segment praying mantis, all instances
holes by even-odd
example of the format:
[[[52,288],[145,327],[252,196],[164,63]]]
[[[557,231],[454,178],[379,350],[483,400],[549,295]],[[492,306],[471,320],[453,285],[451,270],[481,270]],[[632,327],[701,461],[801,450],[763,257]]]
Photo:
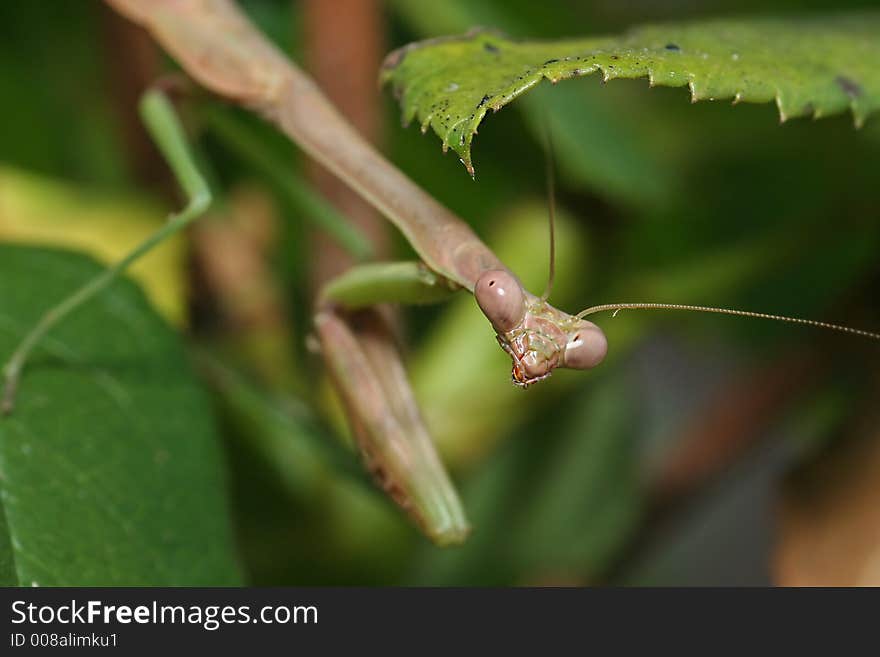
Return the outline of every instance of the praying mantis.
[[[309,155],[352,187],[400,230],[417,253],[421,262],[373,263],[357,266],[325,285],[316,302],[314,330],[331,379],[346,408],[351,428],[367,467],[379,485],[432,541],[442,546],[463,542],[470,530],[462,504],[424,425],[387,323],[375,306],[382,302],[425,303],[440,301],[461,289],[471,293],[494,330],[500,347],[512,358],[512,383],[525,388],[550,376],[556,368],[588,370],[602,363],[609,345],[601,329],[585,317],[604,310],[663,308],[715,312],[804,323],[879,339],[876,334],[822,322],[700,306],[637,303],[597,305],[573,316],[549,304],[549,289],[540,296],[531,293],[463,221],[412,182],[360,136],[323,95],[314,82],[253,27],[230,0],[107,0],[111,6],[148,30],[192,78],[217,95],[261,113]],[[94,295],[146,251],[201,216],[210,204],[210,194],[184,145],[184,137],[169,102],[158,92],[148,92],[143,104],[144,117],[189,199],[187,207],[123,260],[49,312],[22,343],[4,369],[3,412],[12,412],[16,389],[30,351],[58,321]]]

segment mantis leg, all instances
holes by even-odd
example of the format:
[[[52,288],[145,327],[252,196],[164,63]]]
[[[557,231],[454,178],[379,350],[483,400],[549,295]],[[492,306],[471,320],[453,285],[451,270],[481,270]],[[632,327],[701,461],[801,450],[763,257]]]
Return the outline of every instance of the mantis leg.
[[[352,268],[327,283],[321,291],[319,306],[333,305],[342,306],[349,310],[359,309],[385,302],[393,302],[414,305],[436,303],[447,299],[461,287],[427,268],[423,263],[412,261],[404,262],[383,262],[362,264]]]
[[[315,328],[333,383],[346,408],[351,428],[366,465],[380,486],[436,544],[445,545],[463,542],[470,530],[460,501],[423,422],[389,326],[378,307],[367,307],[385,295],[384,300],[427,302],[449,295],[451,290],[444,280],[417,263],[378,263],[354,268],[328,284],[323,292],[319,310],[315,317]]]
[[[182,211],[171,216],[165,225],[136,247],[120,261],[84,285],[58,304],[47,311],[29,333],[24,337],[3,368],[3,387],[0,402],[0,414],[9,414],[13,409],[18,385],[24,366],[33,350],[53,327],[67,316],[107,287],[117,277],[142,256],[169,237],[185,228],[207,210],[212,199],[209,187],[200,173],[188,148],[184,133],[170,102],[162,93],[152,89],[144,95],[140,106],[142,118],[169,164],[187,197],[187,204]]]

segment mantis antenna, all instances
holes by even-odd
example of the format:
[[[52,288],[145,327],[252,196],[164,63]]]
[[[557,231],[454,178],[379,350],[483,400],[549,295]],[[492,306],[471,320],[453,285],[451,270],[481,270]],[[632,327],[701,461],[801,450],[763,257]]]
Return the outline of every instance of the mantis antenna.
[[[552,291],[555,277],[555,189],[554,166],[554,155],[552,137],[550,126],[545,117],[545,142],[546,183],[548,199],[549,243],[549,271],[547,283],[544,291],[540,298],[542,302],[547,301]]]
[[[850,334],[880,341],[880,334],[841,325],[814,320],[732,309],[679,304],[651,303],[618,303],[616,304],[602,304],[585,309],[575,316],[579,319],[604,311],[614,310],[613,316],[617,315],[620,310],[649,310],[653,309],[662,310],[679,310],[731,315],[778,321],[811,326]]]

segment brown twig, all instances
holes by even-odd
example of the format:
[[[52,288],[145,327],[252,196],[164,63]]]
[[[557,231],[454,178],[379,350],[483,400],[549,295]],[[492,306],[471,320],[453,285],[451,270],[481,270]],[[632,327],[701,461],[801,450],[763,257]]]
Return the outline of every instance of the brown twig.
[[[384,48],[383,27],[379,3],[375,0],[339,0],[329,3],[324,0],[306,0],[302,5],[303,10],[306,59],[309,70],[327,97],[367,140],[376,145],[380,135],[379,98],[375,78]],[[381,259],[388,255],[390,241],[385,223],[367,203],[341,180],[319,166],[312,166],[308,172],[313,183],[336,208],[370,240],[375,254]],[[310,236],[315,246],[312,267],[313,286],[317,289],[355,263],[349,254],[323,232],[317,231]]]

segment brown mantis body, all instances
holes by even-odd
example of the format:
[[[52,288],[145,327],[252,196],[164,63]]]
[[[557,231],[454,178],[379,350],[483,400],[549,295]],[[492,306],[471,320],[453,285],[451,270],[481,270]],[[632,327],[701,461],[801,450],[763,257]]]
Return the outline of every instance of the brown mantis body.
[[[257,32],[228,0],[161,0],[145,3],[128,0],[108,0],[114,7],[149,30],[195,79],[212,91],[263,114],[313,158],[348,183],[398,227],[430,270],[442,277],[435,284],[472,291],[498,333],[499,341],[513,359],[513,381],[524,386],[548,376],[555,367],[592,367],[603,358],[607,343],[597,326],[556,309],[526,290],[466,223],[433,199],[369,145],[325,98],[313,81]],[[458,542],[466,536],[468,527],[459,502],[424,427],[390,335],[377,313],[364,309],[353,315],[350,307],[324,295],[315,319],[316,331],[333,378],[348,410],[352,427],[365,460],[381,486],[438,543]]]
[[[404,271],[406,282],[392,300],[406,300],[413,290],[423,290],[432,298],[461,287],[471,291],[495,330],[500,345],[513,359],[513,383],[524,387],[548,377],[557,366],[585,370],[599,365],[608,346],[601,329],[582,317],[600,310],[630,308],[676,308],[789,320],[779,317],[748,312],[659,304],[619,304],[595,307],[574,316],[551,306],[545,298],[530,294],[466,223],[436,201],[368,144],[323,95],[314,82],[262,36],[229,0],[107,0],[117,10],[144,26],[179,62],[191,76],[209,90],[261,113],[313,158],[352,187],[399,228],[428,268],[410,267]],[[345,276],[327,286],[319,301],[314,325],[328,368],[348,411],[351,426],[367,465],[383,488],[433,540],[441,544],[461,542],[469,530],[461,505],[424,426],[389,331],[379,313],[367,306],[386,299],[347,295]],[[808,320],[794,321],[876,337],[868,333]],[[381,270],[370,273],[381,278]]]

